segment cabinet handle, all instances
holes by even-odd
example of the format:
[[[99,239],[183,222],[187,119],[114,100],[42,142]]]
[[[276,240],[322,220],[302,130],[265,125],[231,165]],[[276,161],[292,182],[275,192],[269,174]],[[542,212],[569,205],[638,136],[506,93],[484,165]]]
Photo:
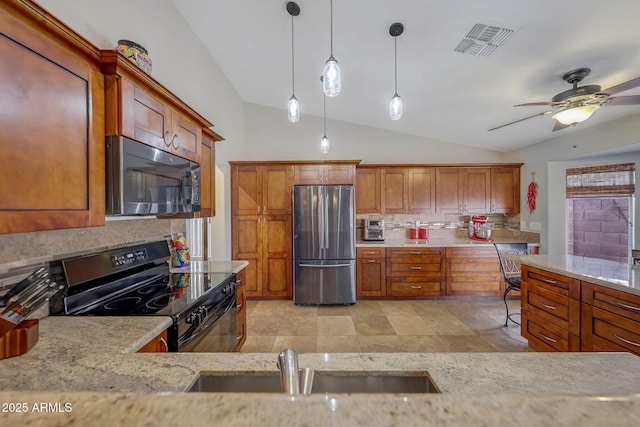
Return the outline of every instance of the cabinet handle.
[[[463,205],[459,205],[458,212],[459,213],[463,213],[462,206]]]
[[[376,263],[377,261],[378,260],[371,259],[367,261],[370,263]]]
[[[171,144],[172,145],[174,149],[178,150],[180,147],[180,139],[178,135],[176,134],[175,133],[172,139]],[[177,144],[176,142],[177,140]]]
[[[241,310],[243,306],[243,305],[241,302],[240,304],[237,304],[236,308],[238,309],[236,310]]]
[[[492,214],[494,211],[495,213],[495,204],[492,204],[491,209]]]
[[[614,304],[620,307],[633,310],[636,311],[640,311],[640,308],[638,307],[632,306],[622,303],[618,301],[614,301]]]
[[[168,352],[168,345],[166,341],[162,336],[159,340],[162,345],[163,345],[164,349],[162,352]]]
[[[236,279],[236,285],[240,284],[240,282],[241,284],[243,280],[241,279]]]
[[[421,270],[421,267],[419,266],[411,266],[410,268],[413,270]]]
[[[540,281],[550,284],[554,285],[558,283],[557,282],[553,280],[549,279],[544,279],[543,278],[539,279]]]
[[[236,340],[239,341],[243,338],[244,335],[239,335],[241,336],[237,336]]]
[[[551,342],[555,343],[558,341],[556,340],[551,338],[544,335],[545,334],[540,334],[543,338]]]
[[[638,343],[631,341],[625,339],[621,337],[616,334],[614,334],[614,337],[628,344],[638,347],[640,347],[640,343]]]
[[[540,303],[542,306],[548,309],[552,310],[556,310],[557,308],[553,306],[548,305],[543,303]]]
[[[419,255],[422,253],[419,251],[411,251],[410,253],[412,254]]]
[[[171,145],[170,136],[170,132],[168,131],[166,131],[164,135],[163,141],[164,139],[164,144],[168,147],[172,146]]]
[[[374,251],[369,251],[365,253],[372,255],[378,253]]]
[[[422,287],[421,285],[415,286],[417,285],[411,285],[410,287],[413,289],[421,289]]]

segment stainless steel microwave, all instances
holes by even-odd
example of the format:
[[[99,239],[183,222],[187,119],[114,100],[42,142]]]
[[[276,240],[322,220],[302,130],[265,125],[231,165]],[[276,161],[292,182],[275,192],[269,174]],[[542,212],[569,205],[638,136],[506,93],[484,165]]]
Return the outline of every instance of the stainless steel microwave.
[[[122,136],[106,136],[106,215],[168,215],[200,211],[200,165],[194,162]]]

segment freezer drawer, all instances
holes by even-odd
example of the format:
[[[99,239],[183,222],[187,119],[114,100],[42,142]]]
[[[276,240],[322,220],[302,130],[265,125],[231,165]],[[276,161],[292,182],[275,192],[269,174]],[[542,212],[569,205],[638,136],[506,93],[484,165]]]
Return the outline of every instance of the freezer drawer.
[[[355,284],[356,260],[306,261],[297,259],[294,263],[294,303],[303,305],[346,304],[352,304],[356,302],[356,289]]]

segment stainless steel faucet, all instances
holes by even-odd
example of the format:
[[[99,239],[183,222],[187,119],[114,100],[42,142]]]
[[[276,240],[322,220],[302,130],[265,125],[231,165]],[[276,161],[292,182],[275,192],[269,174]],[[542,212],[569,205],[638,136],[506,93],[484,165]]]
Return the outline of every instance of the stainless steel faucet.
[[[302,387],[302,394],[309,395],[311,392],[314,374],[314,371],[306,367],[301,378],[300,375],[298,360],[298,354],[292,348],[286,348],[278,354],[277,365],[280,371],[281,385],[282,392],[294,396],[299,395]]]

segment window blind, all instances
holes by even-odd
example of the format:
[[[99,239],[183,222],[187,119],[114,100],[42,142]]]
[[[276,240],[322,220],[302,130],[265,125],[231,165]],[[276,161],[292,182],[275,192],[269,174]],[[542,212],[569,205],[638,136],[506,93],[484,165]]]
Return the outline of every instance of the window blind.
[[[635,163],[630,163],[626,164],[622,164],[566,169],[566,198],[587,197],[619,196],[620,195],[630,196],[635,193]]]

